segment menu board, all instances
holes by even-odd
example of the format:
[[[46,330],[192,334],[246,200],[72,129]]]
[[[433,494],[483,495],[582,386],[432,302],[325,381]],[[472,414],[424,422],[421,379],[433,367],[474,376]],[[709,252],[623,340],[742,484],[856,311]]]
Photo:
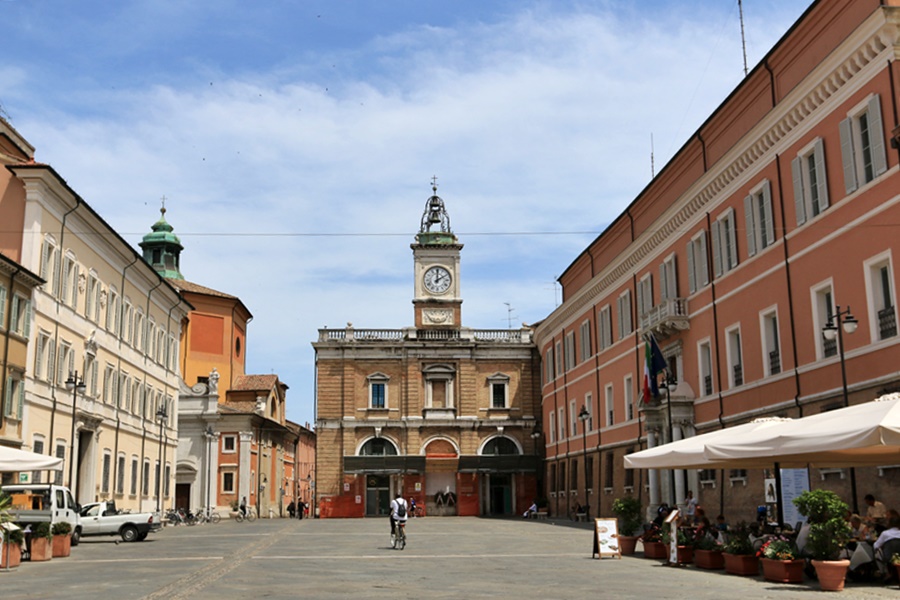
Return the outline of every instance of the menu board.
[[[799,512],[793,502],[794,499],[804,492],[810,490],[809,481],[809,473],[807,468],[799,469],[780,469],[782,499],[783,505],[783,519],[785,524],[795,528],[797,523],[805,519]]]
[[[619,545],[617,525],[617,518],[595,518],[593,552],[592,557],[596,556],[601,559],[605,556],[612,556],[617,558],[621,558],[621,551]]]

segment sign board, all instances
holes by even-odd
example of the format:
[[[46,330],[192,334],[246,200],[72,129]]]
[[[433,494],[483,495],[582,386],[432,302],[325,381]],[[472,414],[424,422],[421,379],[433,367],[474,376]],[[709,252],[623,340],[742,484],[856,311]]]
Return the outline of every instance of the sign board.
[[[357,504],[361,504],[361,495],[356,495],[355,498],[355,503]]]
[[[19,475],[19,483],[24,484],[30,483],[30,473],[28,472],[20,472]]]
[[[417,492],[421,492],[422,490],[422,486],[421,482],[415,482],[415,491]]]
[[[601,559],[605,556],[612,556],[617,558],[621,558],[616,518],[595,518],[593,549],[592,557],[596,556]]]
[[[805,520],[794,505],[793,500],[805,491],[809,491],[809,474],[806,468],[799,469],[780,469],[784,524],[795,527],[798,522]]]
[[[668,525],[670,533],[669,556],[669,562],[676,565],[678,562],[677,550],[678,544],[678,525],[680,510],[676,508],[672,509],[664,521],[664,527]]]
[[[344,492],[349,492],[350,490],[350,485],[349,483],[345,483],[344,482],[343,487]]]

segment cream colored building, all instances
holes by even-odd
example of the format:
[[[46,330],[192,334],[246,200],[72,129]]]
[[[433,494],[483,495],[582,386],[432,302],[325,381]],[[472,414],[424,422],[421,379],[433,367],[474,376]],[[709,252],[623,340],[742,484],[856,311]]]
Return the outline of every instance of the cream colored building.
[[[0,251],[47,281],[35,290],[32,302],[22,425],[24,449],[65,458],[65,469],[55,477],[70,486],[80,503],[113,498],[122,509],[154,510],[170,504],[177,433],[178,359],[182,321],[192,307],[50,166],[34,162],[33,148],[10,126],[0,119],[0,137],[3,141],[0,176],[0,221],[7,225],[0,235]]]

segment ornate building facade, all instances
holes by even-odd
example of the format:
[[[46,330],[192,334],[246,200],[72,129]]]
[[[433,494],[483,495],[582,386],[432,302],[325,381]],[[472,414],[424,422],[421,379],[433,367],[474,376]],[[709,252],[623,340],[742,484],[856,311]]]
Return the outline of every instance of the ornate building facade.
[[[460,257],[463,246],[451,230],[448,213],[435,188],[426,205],[419,232],[413,244],[414,326],[398,329],[321,329],[315,343],[317,372],[317,478],[314,498],[321,517],[357,517],[387,514],[389,501],[397,492],[414,499],[431,515],[475,515],[508,514],[523,511],[536,498],[540,453],[533,437],[539,409],[537,361],[529,327],[516,330],[475,330],[463,326]]]

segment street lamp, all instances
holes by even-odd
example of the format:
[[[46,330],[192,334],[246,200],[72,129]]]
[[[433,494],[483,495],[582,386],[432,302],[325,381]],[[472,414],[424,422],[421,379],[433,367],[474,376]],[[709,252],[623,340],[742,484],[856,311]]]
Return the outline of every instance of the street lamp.
[[[578,419],[582,422],[583,443],[584,483],[584,499],[585,503],[584,508],[585,514],[590,514],[588,509],[589,503],[587,495],[588,472],[587,459],[587,447],[586,442],[587,422],[590,417],[590,412],[585,403],[582,407],[578,415]]]
[[[668,434],[669,443],[673,443],[673,420],[671,398],[671,392],[677,389],[677,381],[674,374],[667,369],[666,374],[665,384],[667,400]],[[672,498],[672,508],[677,507],[678,503],[675,480],[675,469],[670,472],[670,490]]]
[[[849,406],[848,387],[847,383],[843,337],[843,333],[853,334],[858,326],[858,321],[853,316],[849,306],[842,312],[840,305],[836,305],[836,310],[834,314],[830,315],[823,329],[823,336],[830,341],[837,340],[841,370],[843,401],[844,407]],[[851,467],[850,472],[852,501],[854,513],[858,513],[858,504],[855,472],[855,468]]]
[[[163,486],[162,481],[164,476],[163,453],[164,444],[163,441],[163,428],[168,416],[165,404],[163,402],[157,411],[156,416],[159,423],[159,458],[157,474],[158,491],[157,498],[157,512],[161,513],[161,503]]]
[[[207,441],[207,459],[206,463],[207,467],[206,494],[206,507],[207,515],[211,514],[210,498],[210,494],[212,471],[211,467],[212,445],[217,436],[211,425],[207,425],[204,435]]]
[[[77,371],[70,373],[68,378],[65,382],[65,386],[67,390],[72,392],[73,396],[72,401],[72,416],[70,442],[69,483],[74,498],[77,503],[78,499],[77,481],[74,469],[76,460],[75,457],[75,443],[77,412],[76,408],[77,402],[77,395],[79,391],[83,394],[86,388],[83,378],[79,378]]]

